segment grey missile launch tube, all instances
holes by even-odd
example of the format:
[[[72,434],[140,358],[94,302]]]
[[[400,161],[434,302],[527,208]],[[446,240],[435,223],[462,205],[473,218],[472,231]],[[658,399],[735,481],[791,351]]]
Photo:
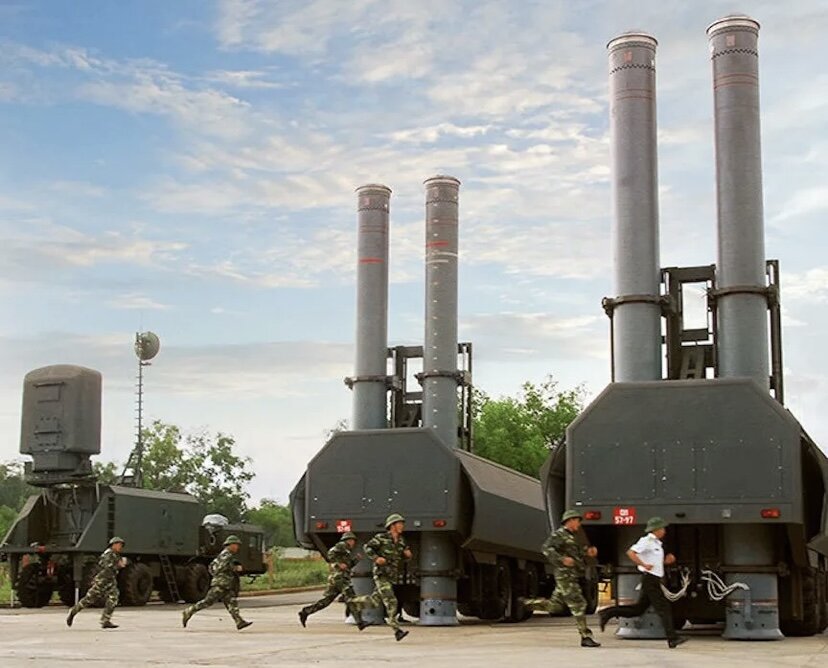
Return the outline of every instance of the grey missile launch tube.
[[[457,408],[458,292],[458,236],[459,180],[449,176],[436,176],[426,181],[426,230],[425,253],[426,267],[425,328],[423,364],[423,426],[434,430],[440,439],[449,447],[457,447],[458,414]]]
[[[610,127],[614,217],[613,240],[615,304],[613,318],[614,381],[660,380],[662,375],[659,237],[655,77],[656,39],[646,33],[630,32],[619,36],[608,43],[610,99]]]
[[[766,286],[763,212],[758,65],[758,23],[747,16],[727,16],[713,23],[707,30],[713,70],[718,238],[717,288],[719,377],[752,377],[765,390],[769,390],[768,321],[766,296],[755,290]]]
[[[426,224],[425,257],[426,261],[425,330],[423,362],[423,426],[433,431],[448,448],[457,448],[458,415],[457,406],[458,295],[458,234],[459,180],[449,176],[436,176],[425,181],[426,195]],[[439,532],[424,532],[421,538],[419,559],[420,581],[420,624],[437,626],[458,624],[456,615],[457,581],[451,573],[456,570],[456,549],[449,536]]]
[[[356,430],[383,428],[387,427],[386,406],[388,287],[388,270],[389,236],[388,232],[390,189],[384,185],[370,184],[357,188],[358,208],[358,240],[356,346],[355,376],[349,380],[353,388],[352,428]]]

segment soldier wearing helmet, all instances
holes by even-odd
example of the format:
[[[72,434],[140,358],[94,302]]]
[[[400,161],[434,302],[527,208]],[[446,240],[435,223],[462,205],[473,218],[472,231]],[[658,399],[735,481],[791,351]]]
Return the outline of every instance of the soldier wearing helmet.
[[[527,612],[539,610],[555,614],[563,613],[568,609],[574,617],[581,639],[581,647],[597,647],[601,645],[592,638],[592,631],[587,627],[586,616],[587,604],[579,581],[585,574],[585,557],[597,557],[597,548],[583,545],[576,537],[581,528],[582,514],[575,510],[567,510],[562,516],[562,526],[552,533],[543,544],[542,552],[552,564],[555,581],[555,590],[550,598],[518,599],[518,605]]]
[[[240,614],[237,600],[235,582],[238,573],[242,573],[243,567],[237,561],[235,557],[239,550],[242,541],[235,535],[230,535],[224,540],[222,552],[211,562],[209,569],[212,577],[209,590],[204,598],[196,603],[185,608],[182,614],[182,624],[186,628],[189,620],[196,613],[220,601],[223,603],[235,622],[238,630],[248,627],[253,623],[243,619]]]
[[[302,608],[298,614],[301,623],[304,628],[309,616],[327,607],[341,594],[356,622],[359,629],[363,631],[365,627],[359,610],[349,605],[356,596],[351,583],[351,571],[360,559],[355,550],[357,538],[355,534],[349,531],[342,535],[340,540],[327,551],[327,561],[330,569],[326,588],[321,598],[312,605]]]
[[[118,603],[119,595],[117,580],[118,570],[126,566],[126,559],[120,555],[125,543],[123,538],[116,536],[110,539],[109,546],[101,555],[98,560],[97,567],[92,583],[86,595],[71,608],[66,620],[67,625],[71,627],[75,616],[83,609],[95,604],[102,604],[104,608],[101,618],[101,626],[105,629],[114,629],[119,627],[111,622],[114,610]]]
[[[412,554],[403,537],[405,518],[397,513],[393,513],[386,518],[385,525],[387,531],[376,534],[365,546],[365,555],[373,561],[373,575],[375,590],[371,595],[354,597],[351,608],[361,610],[368,607],[385,606],[388,622],[394,631],[396,640],[400,641],[409,634],[402,630],[397,619],[398,603],[392,586],[399,578],[405,561],[411,559]]]

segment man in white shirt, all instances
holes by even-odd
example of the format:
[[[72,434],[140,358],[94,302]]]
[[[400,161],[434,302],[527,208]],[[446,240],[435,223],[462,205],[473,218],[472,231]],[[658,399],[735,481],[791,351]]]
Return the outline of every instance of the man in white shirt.
[[[662,543],[668,525],[666,521],[659,517],[652,517],[646,525],[646,534],[630,547],[626,554],[642,574],[639,599],[634,605],[612,606],[599,612],[600,627],[603,632],[609,619],[617,617],[629,618],[642,616],[651,605],[661,619],[665,630],[669,647],[673,648],[685,642],[686,638],[680,638],[674,629],[671,607],[661,588],[665,565],[672,565],[676,560],[674,554],[664,554]]]

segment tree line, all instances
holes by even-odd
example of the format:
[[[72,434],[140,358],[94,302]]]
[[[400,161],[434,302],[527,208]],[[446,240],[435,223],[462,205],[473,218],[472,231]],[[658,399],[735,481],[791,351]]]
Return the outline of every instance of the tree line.
[[[176,425],[155,421],[143,431],[144,450],[141,465],[144,487],[151,490],[185,492],[194,495],[210,513],[221,513],[232,522],[244,521],[262,526],[267,546],[290,546],[295,544],[290,507],[265,497],[256,505],[251,505],[247,486],[255,475],[250,458],[237,454],[235,438],[221,432],[213,434],[203,431],[186,433]],[[475,391],[473,409],[474,453],[535,478],[551,447],[563,440],[567,427],[583,408],[584,392],[582,387],[561,391],[556,381],[549,377],[541,383],[526,382],[516,396],[493,398],[481,391]],[[4,537],[28,496],[39,492],[25,483],[22,464],[18,462],[0,463],[0,540]],[[113,462],[96,462],[93,469],[102,484],[116,484],[122,468]],[[339,421],[329,435],[347,427],[344,421]]]

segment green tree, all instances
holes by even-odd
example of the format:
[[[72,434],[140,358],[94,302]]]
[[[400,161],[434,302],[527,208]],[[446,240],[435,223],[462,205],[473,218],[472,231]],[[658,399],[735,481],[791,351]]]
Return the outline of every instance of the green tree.
[[[0,544],[6,535],[18,513],[28,497],[38,491],[25,482],[22,462],[10,462],[0,463]]]
[[[558,389],[558,383],[550,376],[540,384],[525,382],[518,396],[493,399],[482,392],[476,390],[474,406],[474,452],[481,456],[537,478],[540,468],[548,455],[550,447],[564,438],[566,429],[583,408],[584,391],[581,385],[571,390],[562,391]]]
[[[296,545],[292,522],[292,511],[288,506],[282,505],[271,499],[264,498],[258,507],[247,512],[245,518],[247,522],[261,526],[265,533],[265,542],[267,547],[287,547]]]
[[[99,483],[108,485],[117,484],[120,477],[120,470],[118,466],[115,462],[103,462],[97,461],[93,463],[93,471],[97,480]]]
[[[197,498],[209,511],[222,514],[232,521],[239,521],[247,510],[248,493],[245,488],[254,476],[251,459],[234,453],[235,441],[232,436],[219,433],[213,435],[203,432],[184,435],[179,427],[155,420],[143,433],[144,451],[141,467],[145,488],[163,491],[188,492]]]
[[[17,511],[22,507],[28,497],[33,494],[37,493],[37,490],[26,483],[24,477],[23,465],[21,462],[9,461],[10,462],[0,463],[0,506],[5,506]]]

